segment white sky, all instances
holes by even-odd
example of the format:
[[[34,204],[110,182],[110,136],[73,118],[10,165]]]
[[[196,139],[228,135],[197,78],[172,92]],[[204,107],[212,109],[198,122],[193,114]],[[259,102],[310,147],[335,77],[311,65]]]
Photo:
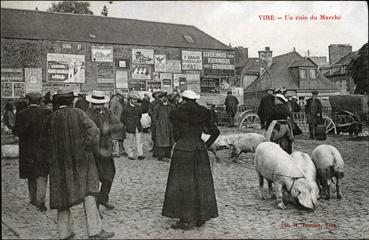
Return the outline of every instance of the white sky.
[[[267,1],[188,1],[115,1],[111,4],[107,1],[90,1],[90,8],[95,15],[99,15],[104,5],[108,5],[109,17],[126,18],[191,25],[195,26],[227,45],[248,47],[249,57],[257,57],[259,50],[264,50],[265,46],[269,46],[273,52],[273,56],[279,55],[292,51],[294,46],[303,57],[309,49],[311,56],[328,56],[328,45],[333,44],[351,44],[354,52],[368,41],[368,7],[366,1],[277,1],[273,2]],[[1,1],[1,8],[29,9],[34,10],[37,6],[40,11],[44,11],[51,6],[51,1]],[[304,15],[308,17],[315,14],[319,18],[316,21],[308,20],[286,20],[264,21],[259,19],[259,15],[273,15],[284,18],[287,14],[291,16]],[[342,16],[340,20],[319,20],[321,14]]]

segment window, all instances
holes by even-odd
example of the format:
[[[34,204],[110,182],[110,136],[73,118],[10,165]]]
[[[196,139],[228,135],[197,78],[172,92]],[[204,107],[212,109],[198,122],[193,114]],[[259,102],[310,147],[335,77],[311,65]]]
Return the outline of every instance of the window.
[[[310,79],[316,79],[316,70],[314,69],[310,69],[309,73],[310,71]]]
[[[300,69],[300,78],[302,79],[306,79],[306,69]]]
[[[189,35],[184,35],[185,40],[189,43],[194,43],[194,42],[193,38]]]

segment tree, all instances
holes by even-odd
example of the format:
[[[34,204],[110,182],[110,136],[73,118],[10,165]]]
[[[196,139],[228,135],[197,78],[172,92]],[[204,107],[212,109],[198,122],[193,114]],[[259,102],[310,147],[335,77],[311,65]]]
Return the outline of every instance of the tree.
[[[61,1],[63,2],[54,3],[53,2],[51,7],[47,9],[47,11],[54,12],[60,12],[71,13],[80,14],[93,15],[93,13],[89,8],[90,6],[89,2],[71,1]]]
[[[368,43],[365,43],[360,49],[358,53],[358,57],[352,60],[351,60],[349,69],[351,77],[352,77],[354,82],[356,86],[355,91],[356,94],[369,94],[369,83],[368,76],[369,78],[368,48]]]
[[[107,9],[106,5],[104,5],[102,10],[101,13],[102,16],[108,16],[108,7]]]

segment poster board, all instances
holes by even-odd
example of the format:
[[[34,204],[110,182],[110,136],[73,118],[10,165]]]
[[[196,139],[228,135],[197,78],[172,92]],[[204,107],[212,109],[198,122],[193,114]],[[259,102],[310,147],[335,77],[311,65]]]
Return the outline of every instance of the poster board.
[[[119,88],[128,89],[128,71],[118,70],[116,72],[116,86],[114,87]]]
[[[47,53],[47,82],[72,83],[85,83],[85,55],[64,54],[52,53]]]
[[[113,62],[113,47],[105,46],[92,46],[91,49],[91,58],[93,62]]]
[[[42,69],[40,68],[26,68],[24,69],[25,77],[25,91],[26,93],[34,91],[38,92],[42,92]]]

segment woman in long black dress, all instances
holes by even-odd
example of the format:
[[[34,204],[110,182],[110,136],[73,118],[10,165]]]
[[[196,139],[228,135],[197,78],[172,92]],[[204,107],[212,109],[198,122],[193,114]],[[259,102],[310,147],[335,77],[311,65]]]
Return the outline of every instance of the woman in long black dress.
[[[219,135],[219,131],[211,119],[209,110],[204,107],[198,105],[195,100],[199,98],[193,91],[185,90],[182,96],[184,103],[170,113],[170,119],[173,125],[175,142],[176,142],[173,153],[167,184],[162,215],[173,218],[179,218],[179,221],[170,227],[177,229],[182,229],[186,230],[191,229],[196,226],[199,227],[204,224],[207,220],[218,216],[217,206],[211,169],[207,150]],[[208,129],[211,135],[207,142],[201,141],[201,135],[205,127]]]

